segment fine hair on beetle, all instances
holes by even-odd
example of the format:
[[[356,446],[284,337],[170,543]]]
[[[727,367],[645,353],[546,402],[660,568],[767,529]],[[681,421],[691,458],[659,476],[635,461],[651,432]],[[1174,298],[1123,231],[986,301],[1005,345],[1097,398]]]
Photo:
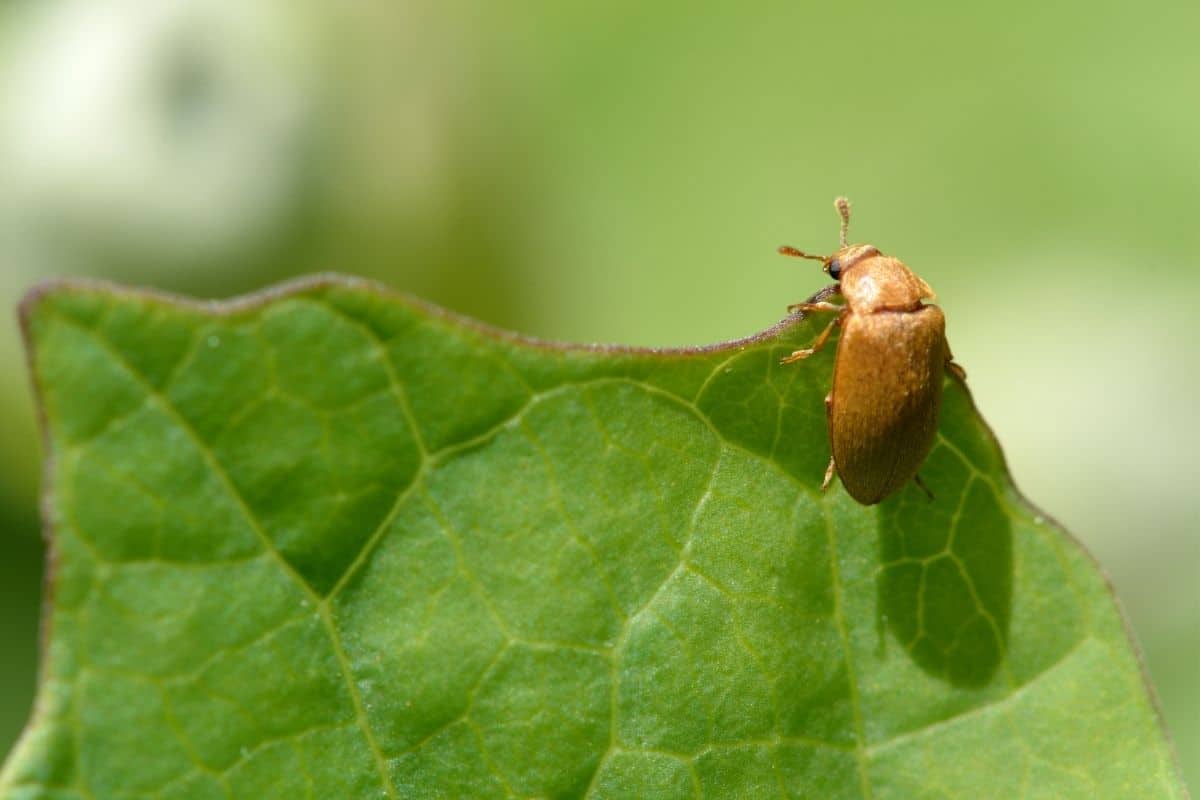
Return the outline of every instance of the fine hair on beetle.
[[[831,388],[825,399],[831,456],[821,488],[826,491],[836,473],[850,496],[863,505],[872,505],[888,498],[912,480],[933,499],[918,473],[936,438],[944,373],[964,381],[966,373],[953,360],[945,334],[945,319],[940,307],[922,302],[936,297],[931,287],[897,258],[884,255],[875,245],[849,243],[850,201],[840,196],[834,203],[841,220],[839,248],[828,256],[814,255],[789,246],[779,247],[780,254],[822,262],[822,269],[838,282],[818,292],[811,300],[789,306],[789,312],[836,314],[808,348],[797,350],[781,360],[783,364],[797,364],[822,349],[835,327],[840,327]],[[829,302],[841,296],[845,303]]]

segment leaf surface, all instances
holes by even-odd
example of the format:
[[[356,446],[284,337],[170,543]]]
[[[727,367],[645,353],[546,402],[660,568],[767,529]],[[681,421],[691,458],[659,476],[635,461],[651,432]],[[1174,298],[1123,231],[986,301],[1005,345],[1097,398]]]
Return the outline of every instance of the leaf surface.
[[[997,446],[961,384],[948,379],[937,444],[921,471],[934,501],[912,486],[873,509],[819,487],[828,455],[823,406],[835,348],[788,368],[778,358],[815,337],[819,322],[795,318],[749,340],[684,352],[548,345],[493,331],[359,281],[324,277],[227,304],[199,304],[95,284],[61,284],[35,293],[24,307],[34,378],[41,395],[50,460],[46,509],[53,559],[43,671],[34,717],[0,776],[1,798],[530,797],[1119,798],[1185,796],[1133,646],[1101,573],[1077,545],[1015,492]]]

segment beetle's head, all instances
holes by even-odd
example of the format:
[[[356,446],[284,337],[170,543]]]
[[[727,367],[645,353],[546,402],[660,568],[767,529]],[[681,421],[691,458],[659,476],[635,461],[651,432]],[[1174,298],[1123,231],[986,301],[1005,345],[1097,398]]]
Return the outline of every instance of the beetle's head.
[[[830,256],[811,255],[789,246],[780,247],[779,252],[785,255],[821,261],[825,272],[835,280],[840,280],[843,273],[858,262],[881,253],[875,246],[862,244],[848,245],[847,239],[850,211],[850,204],[847,198],[840,197],[835,200],[835,206],[842,220],[840,235],[840,248]]]
[[[824,258],[823,270],[836,280],[840,280],[843,274],[857,263],[872,257],[880,255],[880,251],[875,246],[867,244],[857,244],[853,245],[844,245],[832,255]]]

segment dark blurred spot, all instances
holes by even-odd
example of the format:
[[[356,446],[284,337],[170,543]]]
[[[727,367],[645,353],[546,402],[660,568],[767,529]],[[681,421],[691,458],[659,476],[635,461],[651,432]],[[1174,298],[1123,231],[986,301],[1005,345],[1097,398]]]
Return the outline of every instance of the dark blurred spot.
[[[8,752],[28,719],[32,705],[35,685],[38,647],[38,628],[42,589],[43,543],[37,532],[38,523],[33,509],[6,503],[0,509],[0,535],[4,540],[4,558],[0,559],[0,636],[7,645],[7,656],[0,661],[0,752]]]
[[[168,51],[161,74],[163,106],[167,132],[172,140],[194,136],[205,129],[211,122],[218,95],[218,83],[217,78],[200,47],[192,43],[182,43]]]

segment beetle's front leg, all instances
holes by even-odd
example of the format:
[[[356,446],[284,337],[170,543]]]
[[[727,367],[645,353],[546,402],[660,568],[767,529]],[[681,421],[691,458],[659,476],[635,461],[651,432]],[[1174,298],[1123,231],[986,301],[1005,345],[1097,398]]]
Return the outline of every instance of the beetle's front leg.
[[[826,300],[831,297],[837,296],[841,294],[840,282],[829,285],[823,288],[810,298],[808,302],[814,303]]]
[[[805,309],[806,306],[816,306],[824,304],[826,306],[833,305],[825,302],[828,298],[840,295],[841,291],[840,283],[835,283],[820,290],[806,301],[788,306],[789,313],[793,313],[798,310],[822,310],[820,309]]]
[[[835,304],[824,301],[813,302],[812,301],[799,303],[788,305],[788,313],[802,312],[806,313],[817,312],[840,312],[844,310],[845,306]]]
[[[781,364],[791,364],[807,358],[817,352],[824,346],[834,327],[840,324],[845,314],[844,307],[826,303],[800,305],[805,306],[810,306],[812,310],[836,310],[840,312],[826,327],[813,343],[810,348],[797,350],[781,360]]]

